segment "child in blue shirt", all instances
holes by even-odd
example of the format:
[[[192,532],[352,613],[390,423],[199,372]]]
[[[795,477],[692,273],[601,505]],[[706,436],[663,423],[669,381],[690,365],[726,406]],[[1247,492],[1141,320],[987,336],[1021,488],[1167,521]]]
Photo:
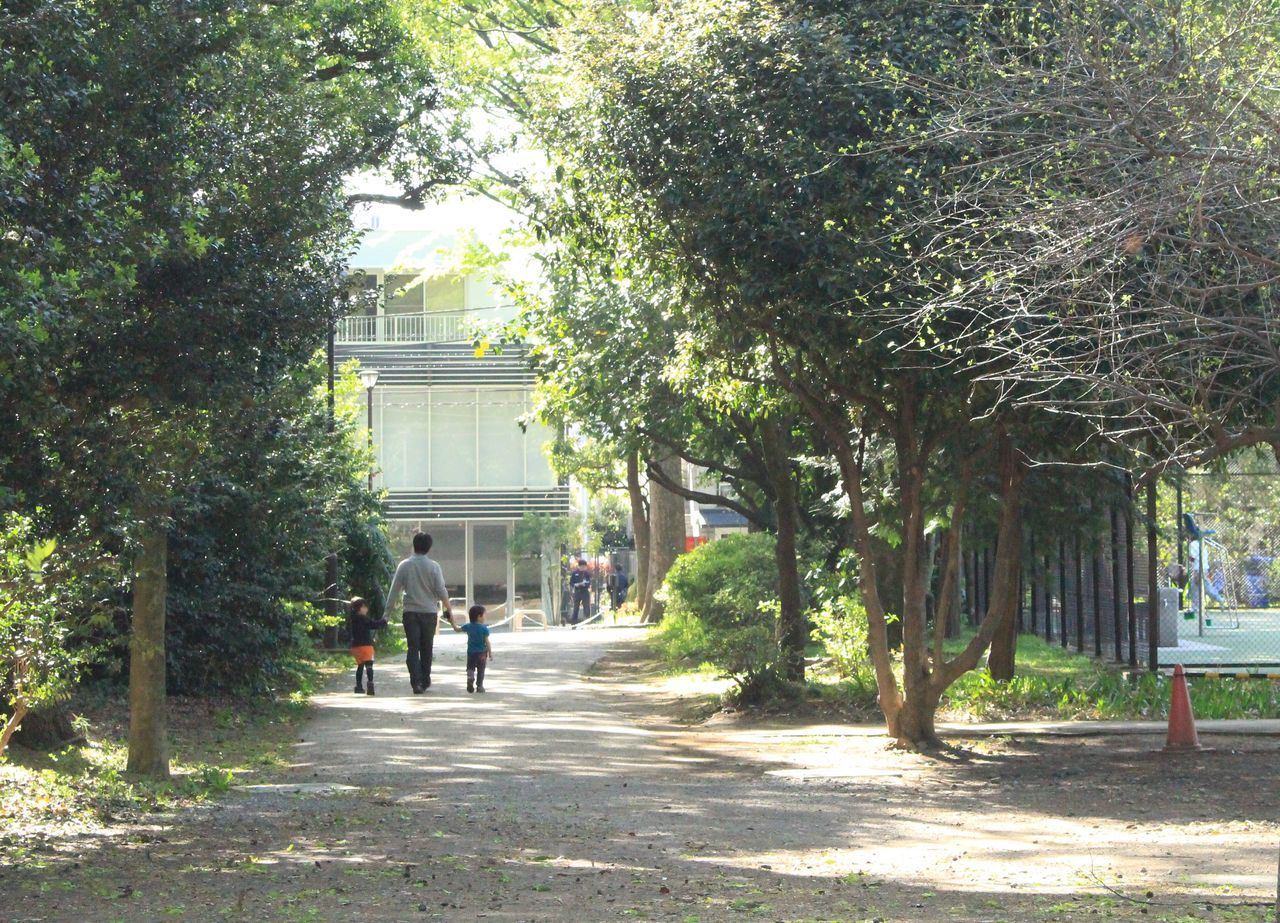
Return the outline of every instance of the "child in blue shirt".
[[[468,610],[469,623],[461,626],[453,625],[455,631],[464,631],[467,635],[467,692],[485,693],[484,674],[487,661],[493,658],[489,637],[491,628],[484,624],[485,606],[475,605]]]

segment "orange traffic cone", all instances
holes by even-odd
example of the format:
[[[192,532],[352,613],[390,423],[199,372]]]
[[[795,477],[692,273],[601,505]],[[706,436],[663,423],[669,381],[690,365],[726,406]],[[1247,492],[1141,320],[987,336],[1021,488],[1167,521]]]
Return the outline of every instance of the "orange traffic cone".
[[[1169,721],[1165,751],[1197,751],[1202,750],[1197,733],[1184,670],[1182,664],[1177,664],[1174,668]]]

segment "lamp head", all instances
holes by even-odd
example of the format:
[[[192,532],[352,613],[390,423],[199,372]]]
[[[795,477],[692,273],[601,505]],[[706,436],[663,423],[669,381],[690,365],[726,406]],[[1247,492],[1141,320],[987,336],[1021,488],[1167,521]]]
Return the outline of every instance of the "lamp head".
[[[376,369],[363,369],[358,372],[362,385],[367,389],[372,389],[377,383],[379,376],[379,371]]]

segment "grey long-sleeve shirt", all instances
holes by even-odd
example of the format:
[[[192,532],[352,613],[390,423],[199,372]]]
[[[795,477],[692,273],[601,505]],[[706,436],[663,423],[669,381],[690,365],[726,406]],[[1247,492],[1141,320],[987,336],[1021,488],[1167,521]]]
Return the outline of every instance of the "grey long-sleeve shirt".
[[[386,611],[393,611],[402,593],[404,597],[404,610],[408,612],[437,613],[439,608],[437,602],[447,609],[449,605],[448,591],[439,564],[425,554],[414,554],[398,564],[389,590]]]

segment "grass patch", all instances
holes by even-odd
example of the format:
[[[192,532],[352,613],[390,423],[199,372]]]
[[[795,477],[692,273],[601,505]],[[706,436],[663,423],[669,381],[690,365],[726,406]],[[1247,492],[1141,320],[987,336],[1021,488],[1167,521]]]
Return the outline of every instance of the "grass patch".
[[[1018,638],[1017,675],[1008,683],[996,682],[983,666],[961,677],[942,697],[938,718],[957,721],[1044,720],[1167,720],[1172,681],[1162,674],[1142,673],[1133,678],[1122,669],[1064,649],[1026,633]],[[1188,683],[1195,716],[1206,719],[1280,718],[1280,683],[1268,681],[1194,678]],[[869,664],[847,677],[839,677],[829,665],[821,661],[809,671],[809,703],[813,708],[849,720],[880,721],[874,677]],[[946,643],[948,656],[960,651],[969,638],[963,637]]]
[[[106,824],[135,823],[150,815],[193,804],[224,793],[238,781],[266,779],[285,765],[299,724],[307,714],[309,697],[327,676],[346,667],[335,659],[322,658],[298,672],[295,692],[270,700],[248,701],[226,698],[171,697],[168,704],[172,779],[160,783],[127,776],[127,696],[123,690],[102,687],[81,689],[69,706],[88,742],[48,754],[12,746],[0,766],[0,857],[25,857],[32,845],[50,837]]]
[[[983,667],[963,676],[945,693],[940,711],[956,717],[979,720],[1000,720],[1020,718],[1166,720],[1170,701],[1170,679],[1162,674],[1142,673],[1134,678],[1120,670],[1025,634],[1018,639],[1017,675],[1007,683],[996,682]],[[1194,679],[1189,683],[1193,709],[1199,718],[1280,718],[1280,685],[1274,682]],[[951,650],[960,650],[964,639],[954,642]]]

